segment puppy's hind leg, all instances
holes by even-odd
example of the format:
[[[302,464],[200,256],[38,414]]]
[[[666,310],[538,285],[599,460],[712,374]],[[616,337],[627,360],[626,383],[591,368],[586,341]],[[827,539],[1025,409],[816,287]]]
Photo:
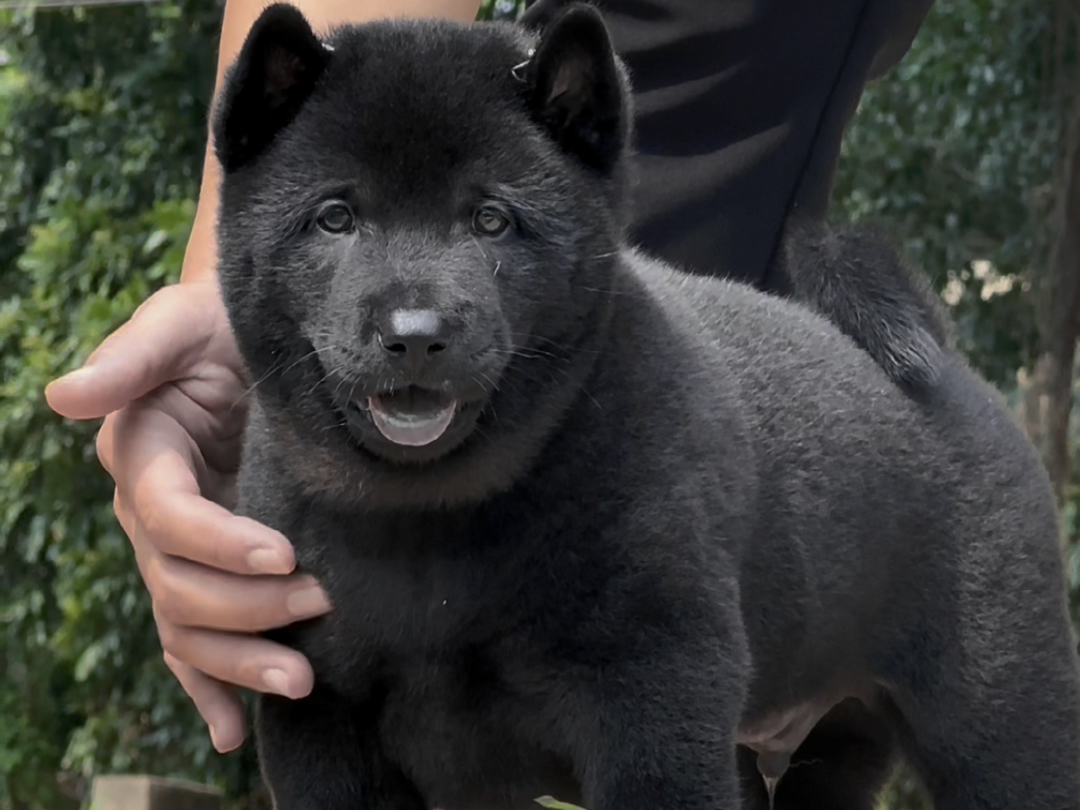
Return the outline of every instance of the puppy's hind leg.
[[[980,583],[961,596],[955,611],[944,611],[910,634],[883,670],[900,717],[900,742],[912,766],[920,773],[934,800],[936,810],[1080,810],[1080,689],[1074,644],[1059,588],[1043,579],[1038,588],[1007,589],[994,595]],[[924,656],[925,650],[936,650],[936,655]]]

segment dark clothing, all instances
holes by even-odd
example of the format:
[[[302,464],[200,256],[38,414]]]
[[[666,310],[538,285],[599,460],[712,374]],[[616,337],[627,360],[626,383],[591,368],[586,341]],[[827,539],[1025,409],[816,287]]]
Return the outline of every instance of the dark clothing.
[[[688,270],[743,279],[769,288],[768,269],[786,217],[793,213],[819,218],[826,212],[842,136],[868,80],[884,73],[907,51],[933,0],[598,0],[618,51],[629,67],[635,92],[638,164],[633,238],[646,250]],[[526,13],[526,20],[543,18],[558,0],[537,0]]]

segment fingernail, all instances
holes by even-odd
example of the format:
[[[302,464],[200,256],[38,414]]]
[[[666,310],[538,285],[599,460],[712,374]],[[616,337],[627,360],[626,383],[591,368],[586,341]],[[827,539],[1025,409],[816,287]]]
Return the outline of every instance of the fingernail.
[[[292,570],[287,558],[280,550],[268,548],[259,548],[250,552],[247,557],[247,562],[252,571],[261,574],[287,574]]]
[[[215,750],[221,753],[221,749],[217,732],[213,725],[209,725],[208,728],[212,743]]]
[[[263,683],[267,688],[270,691],[283,696],[290,697],[288,677],[284,670],[276,668],[271,668],[264,671],[262,678]]]
[[[327,596],[323,590],[316,585],[292,592],[286,599],[286,607],[292,615],[298,618],[310,617],[322,614],[330,610],[331,605]]]
[[[78,383],[89,378],[94,375],[94,370],[88,366],[84,366],[64,375],[57,380],[57,382],[61,381],[73,383]]]

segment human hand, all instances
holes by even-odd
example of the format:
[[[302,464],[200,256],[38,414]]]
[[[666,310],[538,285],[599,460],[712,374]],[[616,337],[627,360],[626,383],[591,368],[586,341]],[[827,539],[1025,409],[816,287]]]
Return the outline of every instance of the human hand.
[[[50,384],[45,394],[53,410],[72,419],[105,418],[97,443],[98,457],[115,482],[114,510],[132,544],[139,569],[152,597],[154,615],[167,663],[209,727],[215,747],[222,752],[239,747],[246,734],[245,716],[234,684],[296,698],[309,694],[314,681],[310,665],[300,653],[253,634],[325,613],[331,605],[312,577],[296,574],[293,550],[284,536],[252,520],[231,514],[245,413],[243,368],[215,282],[197,281],[164,288],[145,302],[127,323],[102,343],[84,367]]]

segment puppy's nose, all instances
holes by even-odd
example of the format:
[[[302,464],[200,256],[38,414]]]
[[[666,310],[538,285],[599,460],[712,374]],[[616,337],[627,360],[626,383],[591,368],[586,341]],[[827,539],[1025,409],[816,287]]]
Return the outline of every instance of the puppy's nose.
[[[379,338],[382,345],[387,352],[417,366],[446,349],[450,341],[450,330],[446,321],[438,312],[429,309],[415,310],[398,309],[391,313],[386,324],[386,329],[380,332]]]

